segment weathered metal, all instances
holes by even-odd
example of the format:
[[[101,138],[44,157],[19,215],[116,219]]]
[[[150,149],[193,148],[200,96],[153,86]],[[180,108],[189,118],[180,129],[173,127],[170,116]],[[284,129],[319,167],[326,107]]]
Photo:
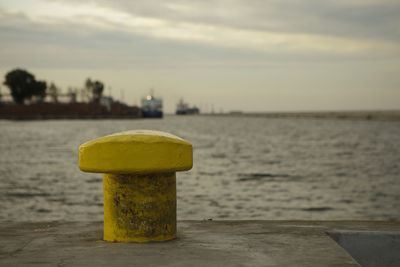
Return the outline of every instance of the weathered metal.
[[[189,170],[193,165],[192,152],[192,145],[179,137],[163,132],[142,130],[124,132],[96,139],[81,145],[79,149],[79,166],[82,171],[104,173],[103,185],[104,191],[104,240],[114,242],[136,242],[163,241],[176,238],[176,171]]]

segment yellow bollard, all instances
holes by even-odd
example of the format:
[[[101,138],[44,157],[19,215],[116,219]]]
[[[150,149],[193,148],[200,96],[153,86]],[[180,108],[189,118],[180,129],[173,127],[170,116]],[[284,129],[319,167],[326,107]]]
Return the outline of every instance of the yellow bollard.
[[[170,240],[176,238],[176,171],[182,171],[191,169],[193,164],[192,153],[192,145],[179,137],[164,132],[145,130],[133,130],[110,135],[87,142],[79,147],[79,168],[83,171],[87,172],[104,173],[103,185],[104,191],[104,240],[114,242],[141,242]]]

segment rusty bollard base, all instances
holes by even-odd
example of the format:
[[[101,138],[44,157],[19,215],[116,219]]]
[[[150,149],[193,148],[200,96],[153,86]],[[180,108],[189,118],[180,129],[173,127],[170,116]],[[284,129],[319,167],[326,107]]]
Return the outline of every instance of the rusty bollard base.
[[[164,173],[160,174],[136,175],[125,175],[105,174],[103,182],[104,190],[104,240],[109,241],[135,242],[162,241],[173,239],[176,237],[176,178],[175,173]]]
[[[79,166],[82,171],[104,173],[103,185],[104,189],[104,240],[114,242],[135,242],[164,241],[174,239],[176,235],[176,171],[188,170],[192,168],[193,161],[192,156],[192,145],[186,141],[176,136],[164,132],[144,130],[135,130],[115,134],[90,141],[80,146],[79,151]]]

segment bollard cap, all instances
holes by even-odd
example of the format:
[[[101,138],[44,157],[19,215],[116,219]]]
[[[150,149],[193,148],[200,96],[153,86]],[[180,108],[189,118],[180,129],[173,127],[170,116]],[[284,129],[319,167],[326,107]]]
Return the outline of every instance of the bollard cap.
[[[192,145],[181,138],[165,132],[148,130],[132,130],[118,133],[99,138],[85,143],[79,147],[79,167],[82,171],[89,172],[122,174],[135,173],[140,174],[182,171],[192,169],[193,161]]]

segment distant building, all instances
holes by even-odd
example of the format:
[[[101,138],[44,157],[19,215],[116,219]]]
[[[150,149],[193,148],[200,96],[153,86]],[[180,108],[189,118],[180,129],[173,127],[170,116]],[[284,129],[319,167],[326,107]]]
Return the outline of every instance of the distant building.
[[[189,104],[185,103],[182,98],[179,103],[177,105],[176,114],[179,115],[184,115],[199,114],[200,112],[199,108],[195,107],[197,106],[189,107]]]
[[[0,94],[0,103],[5,104],[10,104],[14,102],[12,96],[9,94],[1,94],[1,91]]]
[[[100,99],[99,103],[104,106],[106,107],[107,111],[111,111],[111,108],[114,101],[112,97],[110,96],[102,96]]]

